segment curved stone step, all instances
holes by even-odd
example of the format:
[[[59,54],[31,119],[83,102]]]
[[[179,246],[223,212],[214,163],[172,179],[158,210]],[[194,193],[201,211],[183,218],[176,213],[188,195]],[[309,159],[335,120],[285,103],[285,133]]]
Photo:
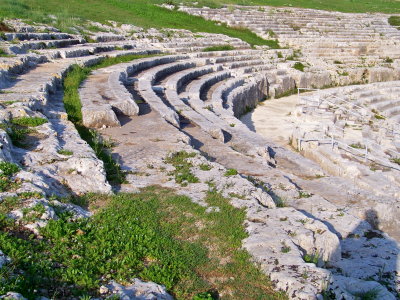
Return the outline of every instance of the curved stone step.
[[[64,33],[48,33],[26,32],[17,32],[7,33],[7,32],[3,34],[7,39],[7,41],[20,40],[18,41],[39,40],[55,40],[70,39],[74,39],[75,37],[76,36],[70,34]]]
[[[17,44],[6,44],[6,46],[9,52],[13,54],[25,54],[30,50],[36,50],[50,48],[54,48],[52,47],[58,48],[70,46],[80,44],[85,40],[82,39],[63,39],[59,40],[53,40],[31,41],[24,41]]]
[[[147,62],[149,69],[144,71],[138,78],[138,90],[140,94],[146,102],[164,118],[169,122],[178,128],[180,128],[179,116],[175,111],[168,107],[158,95],[154,92],[153,87],[154,84],[163,77],[180,70],[190,68],[196,66],[196,63],[192,62],[177,62],[167,63],[169,62],[177,60],[177,57],[163,58],[167,62],[161,66],[157,65],[153,65],[147,61],[143,63],[146,67],[146,62]]]

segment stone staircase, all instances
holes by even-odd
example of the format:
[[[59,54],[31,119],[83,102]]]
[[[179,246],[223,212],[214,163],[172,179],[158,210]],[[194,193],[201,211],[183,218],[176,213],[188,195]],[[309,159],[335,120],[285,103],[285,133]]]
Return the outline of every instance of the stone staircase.
[[[181,7],[180,10],[195,15],[219,22],[223,22],[231,26],[244,27],[253,31],[262,38],[269,39],[277,39],[281,45],[292,47],[299,50],[298,55],[293,59],[306,63],[306,69],[311,72],[311,68],[320,67],[330,76],[330,85],[348,85],[352,83],[398,80],[398,67],[400,52],[396,46],[399,37],[398,30],[390,26],[385,15],[377,14],[350,14],[293,8],[251,7],[240,6],[220,9]],[[305,81],[303,87],[324,87],[326,80],[319,83]],[[369,73],[363,75],[364,69],[368,69]],[[392,76],[383,80],[382,76]]]

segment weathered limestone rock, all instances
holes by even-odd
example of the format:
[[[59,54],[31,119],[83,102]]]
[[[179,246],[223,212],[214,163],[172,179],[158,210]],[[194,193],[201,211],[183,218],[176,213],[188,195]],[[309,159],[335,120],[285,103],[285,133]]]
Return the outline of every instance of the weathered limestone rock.
[[[331,285],[328,291],[330,291],[336,297],[342,297],[350,300],[354,299],[358,299],[364,295],[368,295],[369,294],[376,299],[389,300],[396,299],[396,297],[388,291],[385,287],[374,281],[368,281],[355,279],[342,276],[333,276],[331,279]]]
[[[10,260],[0,249],[0,269],[5,265],[10,262]]]
[[[144,282],[139,279],[134,279],[132,285],[126,286],[121,285],[115,282],[111,282],[110,284],[106,285],[107,288],[110,293],[118,295],[120,300],[134,300],[138,299],[149,300],[171,300],[174,298],[168,294],[165,287],[152,282]]]
[[[27,298],[23,297],[21,294],[13,292],[9,292],[5,295],[0,296],[0,299],[11,300],[27,300]]]

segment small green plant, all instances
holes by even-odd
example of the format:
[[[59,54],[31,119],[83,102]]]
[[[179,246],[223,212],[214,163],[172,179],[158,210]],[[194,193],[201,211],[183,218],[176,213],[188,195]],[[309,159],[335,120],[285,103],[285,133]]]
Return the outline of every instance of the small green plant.
[[[308,223],[309,219],[305,218],[306,219],[301,219],[295,220],[298,222],[304,225],[307,223]]]
[[[7,53],[4,49],[0,48],[0,57],[11,57],[15,55],[11,55]]]
[[[5,192],[15,188],[19,185],[13,181],[12,182],[11,177],[21,169],[16,165],[12,163],[3,161],[4,162],[0,162],[0,172],[1,170],[0,177],[0,192]]]
[[[295,88],[291,89],[290,89],[283,92],[275,96],[275,99],[277,99],[289,96],[297,93],[297,89]]]
[[[333,63],[336,64],[342,64],[344,63],[338,60],[334,60]]]
[[[199,166],[200,170],[204,171],[208,171],[212,169],[212,166],[208,164],[200,164]]]
[[[289,253],[291,251],[291,247],[289,246],[283,245],[281,248],[281,252],[284,253]]]
[[[389,57],[386,57],[384,60],[385,63],[393,63],[393,59]]]
[[[379,114],[375,114],[374,117],[379,120],[384,120],[387,119],[383,116]]]
[[[293,68],[302,72],[304,72],[304,68],[305,68],[304,64],[303,64],[300,62],[296,62],[293,67]]]
[[[283,56],[282,52],[278,51],[277,54],[278,59],[279,58],[283,58]]]
[[[4,161],[0,162],[0,169],[1,175],[6,176],[11,176],[18,172],[20,169],[16,164]]]
[[[267,30],[266,33],[269,37],[273,38],[277,36],[276,35],[274,31],[272,30]]]
[[[230,127],[235,127],[236,124],[232,123],[231,122]]]
[[[349,145],[351,147],[355,149],[365,149],[365,146],[360,144],[359,141],[358,143],[354,143]]]
[[[294,51],[293,49],[293,54],[286,57],[286,60],[293,61],[298,59],[301,55],[301,51],[299,49],[295,49]]]
[[[25,200],[30,199],[39,199],[43,197],[43,194],[39,192],[33,192],[29,191],[31,192],[24,192],[18,193],[18,197],[21,199]]]
[[[340,72],[342,71],[337,70],[337,74],[340,76],[349,76],[349,73],[346,71]]]
[[[219,46],[215,46],[207,47],[202,50],[204,52],[221,51],[228,51],[236,49],[233,46],[229,45],[221,45]]]
[[[315,252],[311,254],[307,254],[307,253],[303,256],[303,260],[307,263],[315,263],[313,264],[317,265],[320,259],[320,255],[317,250],[317,252]]]
[[[390,161],[399,165],[400,165],[400,158],[391,158]]]
[[[378,295],[380,294],[380,290],[379,288],[375,288],[368,291],[363,292],[359,292],[353,293],[353,297],[354,296],[357,298],[355,299],[366,300],[378,300]]]
[[[246,199],[246,196],[244,195],[231,192],[230,194],[229,192],[229,197],[232,197],[243,200]]]
[[[164,2],[165,4],[175,6],[176,5],[175,1],[171,0],[165,0]]]
[[[73,155],[73,151],[66,149],[61,149],[56,152],[59,154],[68,156]]]
[[[227,170],[224,174],[224,176],[229,177],[229,176],[233,176],[238,174],[238,171],[235,169],[227,169]]]
[[[274,199],[276,206],[279,208],[287,207],[287,200],[284,198],[280,197],[276,197],[276,199]]]
[[[23,216],[22,220],[27,223],[31,223],[35,221],[41,217],[46,211],[46,209],[44,205],[40,203],[41,204],[36,204],[35,206],[28,208],[23,208],[22,210]]]
[[[213,108],[212,105],[208,105],[204,107],[206,109],[212,112],[213,112]]]
[[[311,193],[306,192],[302,190],[299,190],[298,193],[298,197],[299,199],[304,198],[308,198],[312,197],[313,194]]]
[[[2,104],[1,105],[5,107],[9,106],[17,102],[18,101],[5,101],[0,103]],[[6,93],[1,91],[0,90],[0,94],[2,93]]]
[[[211,294],[212,293],[206,292],[201,292],[203,293],[198,293],[198,294],[194,296],[192,300],[214,300],[214,299]]]
[[[21,117],[19,118],[15,118],[11,120],[11,123],[17,125],[25,127],[36,127],[44,124],[48,122],[47,119],[38,117]]]
[[[196,156],[196,153],[189,153],[185,151],[180,151],[174,153],[166,158],[164,162],[171,164],[175,167],[175,171],[168,175],[174,175],[175,181],[183,186],[185,186],[191,183],[196,183],[200,181],[190,170],[193,165],[187,160]]]
[[[20,206],[21,202],[21,201],[18,197],[12,196],[8,197],[4,197],[2,200],[0,207],[0,217],[1,215],[5,215],[7,214],[13,210],[18,208]]]
[[[301,276],[303,279],[308,279],[309,277],[309,275],[307,271],[305,270],[304,270]]]
[[[25,148],[28,146],[25,143],[26,135],[32,132],[32,130],[22,127],[17,126],[12,124],[10,124],[10,126],[5,128],[12,142],[16,147]]]

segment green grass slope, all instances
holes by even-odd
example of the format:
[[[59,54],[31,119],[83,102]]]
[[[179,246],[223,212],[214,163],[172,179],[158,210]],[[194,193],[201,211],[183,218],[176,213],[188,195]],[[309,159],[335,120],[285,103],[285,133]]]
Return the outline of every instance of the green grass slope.
[[[203,18],[191,16],[181,12],[168,10],[154,5],[164,3],[164,1],[153,0],[149,1],[143,0],[128,1],[118,0],[90,0],[86,1],[76,0],[63,1],[57,0],[0,0],[0,18],[20,18],[27,19],[38,22],[51,23],[52,21],[49,15],[57,16],[57,23],[53,25],[67,32],[69,27],[82,24],[86,20],[90,20],[105,23],[110,20],[123,23],[127,23],[146,28],[170,28],[185,29],[195,32],[219,33],[242,39],[252,45],[268,45],[275,48],[277,47],[276,41],[268,41],[261,38],[247,29],[243,28],[232,28],[222,25],[218,25],[211,21],[204,20]]]

